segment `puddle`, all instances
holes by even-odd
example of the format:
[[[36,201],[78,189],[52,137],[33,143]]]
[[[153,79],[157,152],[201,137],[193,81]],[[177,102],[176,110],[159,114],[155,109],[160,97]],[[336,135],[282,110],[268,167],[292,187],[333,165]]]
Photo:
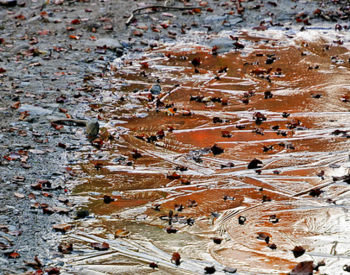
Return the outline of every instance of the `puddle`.
[[[348,60],[350,55],[345,47],[331,44],[324,40],[306,41],[295,39],[294,44],[286,43],[286,39],[274,40],[242,36],[239,41],[247,47],[242,50],[215,56],[210,48],[188,45],[185,52],[178,46],[166,46],[146,52],[142,58],[129,61],[119,59],[119,67],[115,67],[110,82],[113,89],[104,91],[102,101],[109,102],[105,105],[91,104],[91,116],[101,113],[102,121],[123,120],[123,124],[106,124],[106,129],[110,134],[105,136],[103,146],[91,154],[89,160],[79,165],[87,175],[86,182],[75,189],[75,195],[90,197],[86,206],[97,218],[86,233],[100,226],[110,233],[121,227],[138,237],[130,238],[128,242],[149,242],[169,255],[176,251],[201,265],[215,263],[220,271],[226,265],[237,267],[241,274],[286,274],[301,260],[325,260],[326,266],[320,268],[322,274],[330,271],[335,264],[342,273],[341,266],[347,262],[348,199],[344,199],[349,188],[346,183],[333,183],[333,178],[348,175],[349,159],[349,141],[346,132],[350,129],[348,119],[349,103],[341,99],[348,95],[348,63],[336,64],[335,59]],[[194,219],[194,225],[174,221],[173,226],[179,230],[176,234],[167,234],[164,230],[168,225],[169,210],[180,219]],[[144,267],[144,260],[133,262],[124,253],[107,258],[116,265],[139,264]],[[261,231],[271,235],[271,241],[277,245],[277,250],[269,249],[266,243],[256,238]],[[291,251],[297,245],[305,246],[306,254],[296,260]],[[246,167],[254,157],[262,161],[261,172]],[[163,92],[157,97],[148,91],[155,84],[159,84]],[[323,189],[319,197],[313,197],[308,194],[314,187]],[[106,205],[103,201],[104,194],[111,196],[116,200]],[[163,265],[164,274],[178,274],[172,268]],[[222,153],[214,155],[211,148],[215,144],[222,148]],[[336,258],[331,249],[336,240],[337,250],[342,258]],[[240,214],[248,218],[244,226],[237,223]],[[269,216],[277,214],[279,223],[269,223]],[[213,243],[212,237],[223,237],[223,243],[219,245]],[[107,263],[105,259],[94,261],[94,265]],[[267,118],[259,121],[257,112]],[[196,272],[185,266],[183,272]],[[196,201],[196,206],[188,206],[189,201]],[[336,129],[346,131],[340,134],[334,133]],[[95,167],[97,162],[103,166],[100,170]],[[87,159],[87,151],[80,156]],[[317,175],[324,169],[324,176]],[[153,210],[158,203],[159,211]],[[114,197],[115,190],[121,193]],[[113,274],[106,269],[104,273]]]

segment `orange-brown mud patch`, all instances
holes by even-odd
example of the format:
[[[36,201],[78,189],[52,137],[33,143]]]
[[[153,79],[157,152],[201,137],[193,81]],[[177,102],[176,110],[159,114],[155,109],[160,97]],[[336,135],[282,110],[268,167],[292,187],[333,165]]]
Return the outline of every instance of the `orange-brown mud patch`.
[[[346,242],[337,238],[346,231],[346,209],[348,186],[343,181],[333,182],[333,178],[348,174],[349,161],[348,118],[350,90],[348,84],[348,63],[335,63],[334,59],[349,60],[349,53],[344,47],[330,46],[324,41],[306,43],[296,40],[295,45],[286,45],[279,41],[243,36],[239,39],[247,48],[220,55],[213,55],[211,49],[191,46],[185,51],[178,47],[154,49],[141,59],[125,63],[113,72],[112,89],[105,91],[106,105],[93,104],[90,109],[101,112],[105,122],[117,121],[104,127],[112,134],[116,131],[121,133],[106,141],[82,167],[89,177],[74,192],[79,195],[87,195],[91,192],[99,192],[88,204],[89,210],[99,215],[120,215],[120,220],[133,224],[131,231],[149,230],[151,224],[161,229],[168,226],[169,221],[159,219],[168,215],[171,210],[180,217],[195,219],[194,225],[174,223],[173,227],[181,229],[177,234],[167,234],[163,229],[162,235],[169,245],[159,243],[155,234],[146,235],[158,246],[170,252],[181,249],[190,257],[190,244],[183,242],[178,247],[173,241],[188,232],[197,238],[196,245],[209,248],[212,256],[220,263],[238,267],[241,271],[265,274],[280,274],[289,271],[299,260],[293,257],[291,250],[295,245],[303,245],[308,252],[300,260],[317,259],[331,262],[330,249],[332,242],[337,241],[340,250],[345,251]],[[257,239],[257,233],[267,233],[278,250],[269,249],[265,242]],[[103,194],[110,195],[115,191],[122,192],[113,203],[103,204]],[[247,169],[248,163],[255,158],[263,163],[254,169]],[[149,90],[156,83],[162,87],[161,95],[152,94]],[[210,239],[215,236],[226,238],[222,245],[213,244]],[[314,188],[322,188],[319,198],[308,194]],[[224,152],[214,155],[211,149],[214,144],[222,148]],[[270,223],[269,216],[276,214],[279,219],[279,223]],[[240,215],[248,218],[244,226],[237,223]],[[133,158],[132,150],[136,150],[143,156]],[[196,201],[197,206],[188,207],[188,200]],[[98,160],[104,166],[97,171],[95,165]],[[185,206],[181,211],[175,211],[175,204]],[[200,58],[199,66],[192,65],[194,58]],[[267,119],[256,120],[258,111]],[[145,213],[141,221],[134,218]],[[224,195],[234,199],[224,200]],[[317,175],[324,169],[324,176]],[[337,128],[345,132],[337,134]],[[196,254],[198,259],[205,254]],[[164,130],[164,137],[158,133]]]

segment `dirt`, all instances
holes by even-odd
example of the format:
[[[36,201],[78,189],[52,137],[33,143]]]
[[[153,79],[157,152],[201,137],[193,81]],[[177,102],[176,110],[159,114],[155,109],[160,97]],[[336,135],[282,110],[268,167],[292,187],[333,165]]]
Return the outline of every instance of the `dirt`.
[[[57,266],[63,274],[204,274],[204,268],[215,265],[217,274],[224,274],[225,266],[236,267],[240,274],[286,274],[300,261],[326,262],[316,274],[346,274],[342,267],[347,263],[348,184],[340,177],[348,175],[348,101],[349,35],[347,29],[333,30],[336,24],[347,25],[345,3],[292,2],[268,3],[211,1],[205,2],[167,2],[166,6],[203,7],[201,12],[197,9],[182,10],[154,9],[137,14],[128,27],[125,23],[132,10],[144,6],[142,2],[112,1],[57,1],[23,1],[12,7],[7,7],[0,1],[0,64],[1,115],[0,206],[1,274],[35,274],[32,261],[37,254],[41,262],[37,269],[42,270]],[[98,118],[101,132],[97,138],[87,137],[84,125],[51,121],[65,118],[84,120]],[[57,247],[63,243],[73,243],[73,254],[63,255]],[[257,239],[259,233],[267,233],[277,249],[270,249],[265,242]],[[94,251],[90,242],[109,243],[109,251]],[[303,246],[307,252],[297,260],[290,251],[297,245]],[[180,252],[183,261],[178,267],[169,260],[174,252]],[[247,169],[248,164],[254,157],[262,161],[262,168]],[[149,93],[155,83],[162,87],[159,95]],[[255,122],[256,111],[266,116],[266,120]],[[312,197],[310,191],[316,188],[322,190],[318,197]],[[224,150],[215,156],[212,151],[214,144]],[[115,200],[107,204],[102,200],[106,194]],[[118,238],[119,229],[127,231],[125,238]],[[275,214],[280,220],[273,224],[269,217]],[[60,232],[52,230],[56,224],[69,224],[60,227]],[[238,221],[240,215],[248,220],[242,226]],[[159,268],[151,269],[149,262],[156,262]],[[243,14],[236,14],[242,5],[246,8]],[[221,244],[214,244],[213,238],[222,238]],[[165,5],[163,1],[156,1],[150,5]],[[270,128],[278,124],[280,132]],[[201,95],[202,100],[189,100]],[[273,95],[265,99],[267,90]],[[222,120],[214,124],[214,116]]]

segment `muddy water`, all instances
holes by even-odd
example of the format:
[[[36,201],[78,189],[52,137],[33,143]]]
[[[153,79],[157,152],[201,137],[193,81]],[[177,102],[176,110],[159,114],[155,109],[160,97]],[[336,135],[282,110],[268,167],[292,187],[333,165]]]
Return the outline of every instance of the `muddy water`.
[[[333,176],[338,177],[348,174],[349,160],[349,142],[346,134],[332,134],[336,129],[348,132],[350,103],[340,99],[350,95],[348,83],[349,54],[346,48],[320,39],[312,42],[295,39],[292,44],[282,40],[264,39],[246,36],[243,32],[239,40],[246,48],[216,56],[210,48],[189,45],[171,46],[151,50],[142,57],[120,60],[113,73],[110,90],[106,90],[99,106],[92,106],[91,116],[99,113],[110,136],[103,135],[104,145],[88,156],[84,155],[85,162],[79,165],[87,175],[83,184],[76,188],[75,195],[85,197],[86,206],[98,219],[79,224],[87,233],[107,239],[114,239],[114,232],[121,228],[132,233],[126,242],[145,248],[149,243],[168,254],[178,251],[186,262],[197,261],[199,270],[183,265],[182,270],[160,263],[160,274],[203,274],[203,267],[215,264],[218,272],[225,266],[236,267],[241,274],[285,274],[299,262],[305,260],[324,261],[326,266],[320,268],[321,273],[342,274],[342,266],[350,261],[349,255],[348,185],[341,181],[333,182]],[[154,271],[148,267],[149,259],[121,253],[85,262],[77,262],[80,267],[109,274],[132,274],[134,266],[142,266],[144,274]],[[177,217],[173,226],[180,230],[175,234],[167,234],[164,228],[169,226],[168,215],[170,209]],[[148,89],[157,82],[162,88],[159,105]],[[277,250],[270,249],[265,242],[256,238],[260,232],[270,236],[270,243],[276,244]],[[255,157],[264,163],[259,170],[247,169],[248,163]],[[303,246],[307,252],[296,260],[291,251],[297,245]],[[311,197],[308,192],[317,186],[323,189],[319,197]],[[156,136],[159,130],[164,130],[164,137],[147,143],[147,137]],[[215,155],[209,149],[215,144],[224,149],[223,153]],[[267,119],[259,122],[253,118],[255,112],[261,112]],[[106,205],[103,201],[103,195],[109,195],[116,200]],[[112,267],[123,266],[129,270],[118,273]],[[132,155],[133,148],[143,155],[135,160]],[[237,222],[240,215],[248,219],[243,226]],[[223,238],[222,244],[213,244],[212,237]],[[203,97],[202,103],[190,99],[190,95]],[[279,217],[279,223],[269,221],[270,214]],[[200,58],[200,65],[195,68],[191,62],[195,58]],[[192,226],[185,224],[188,218],[195,219]],[[175,210],[176,204],[185,206],[181,211]],[[266,64],[267,57],[275,59],[271,64]],[[264,98],[267,91],[272,93],[272,98]],[[213,117],[221,118],[221,122],[213,123]],[[197,205],[189,207],[188,201],[195,201]],[[102,169],[96,170],[96,163],[102,164]],[[322,169],[325,173],[323,177],[317,175]],[[160,204],[159,211],[154,210],[155,204]],[[213,102],[212,98],[220,98],[221,102]],[[264,152],[263,146],[273,146]],[[186,167],[185,171],[175,170],[180,167]],[[336,252],[331,249],[337,241]],[[280,132],[271,128],[278,125]],[[223,130],[229,136],[223,137]]]

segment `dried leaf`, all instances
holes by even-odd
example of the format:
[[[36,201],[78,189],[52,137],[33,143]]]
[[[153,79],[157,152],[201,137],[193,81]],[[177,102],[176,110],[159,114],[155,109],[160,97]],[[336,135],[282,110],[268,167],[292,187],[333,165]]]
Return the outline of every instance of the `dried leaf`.
[[[122,229],[118,229],[120,230],[117,230],[115,234],[115,238],[119,238],[117,237],[122,238],[129,237],[131,233],[128,231]]]
[[[305,253],[305,249],[301,246],[295,246],[293,250],[292,251],[295,258],[297,258],[301,256]]]
[[[26,196],[23,194],[15,192],[14,195],[19,198],[23,198]]]
[[[71,21],[71,24],[76,25],[81,24],[81,21],[79,19],[75,19]]]
[[[74,35],[69,35],[69,38],[72,39],[79,40],[80,38],[80,36]]]
[[[104,251],[109,249],[109,244],[104,242],[105,243],[99,244],[101,243],[91,243],[91,247],[95,249],[95,250]]]
[[[56,224],[58,225],[54,225],[52,226],[54,230],[61,232],[66,232],[72,228],[72,226],[68,224]]]
[[[313,261],[304,261],[306,262],[301,262],[296,265],[292,270],[290,273],[290,275],[308,275],[313,274]]]
[[[11,252],[13,253],[5,253],[5,255],[9,258],[15,259],[16,258],[20,258],[20,254],[16,252]]]
[[[35,194],[31,193],[28,195],[28,198],[31,200],[37,199],[36,198]]]
[[[176,265],[180,265],[180,263],[181,257],[179,253],[175,252],[174,252],[171,259],[171,262],[175,262]]]

